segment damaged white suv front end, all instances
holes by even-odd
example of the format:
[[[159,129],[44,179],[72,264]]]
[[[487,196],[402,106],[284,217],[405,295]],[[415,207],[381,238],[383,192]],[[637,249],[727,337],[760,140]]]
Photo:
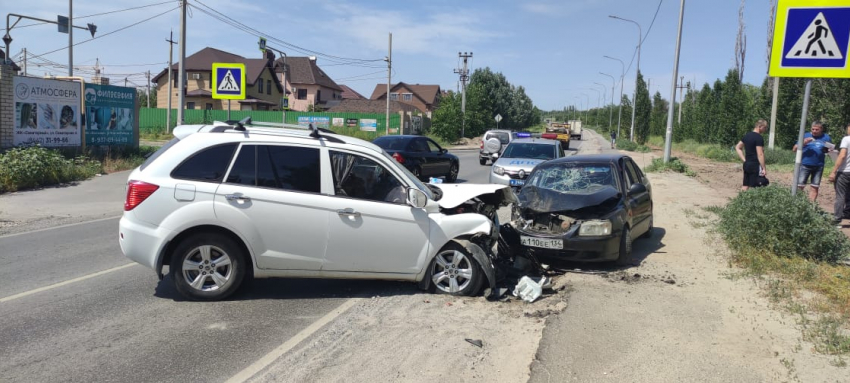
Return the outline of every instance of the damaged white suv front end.
[[[244,128],[250,121],[233,124],[217,123],[205,126],[181,126],[174,130],[176,138],[129,175],[124,213],[119,226],[119,242],[125,256],[154,270],[162,278],[166,265],[180,294],[195,300],[221,300],[234,293],[246,278],[332,278],[402,280],[416,282],[423,288],[456,295],[476,295],[484,285],[495,286],[493,245],[498,241],[499,224],[496,211],[516,199],[506,185],[445,184],[437,186],[423,184],[378,147],[368,142],[319,130]]]

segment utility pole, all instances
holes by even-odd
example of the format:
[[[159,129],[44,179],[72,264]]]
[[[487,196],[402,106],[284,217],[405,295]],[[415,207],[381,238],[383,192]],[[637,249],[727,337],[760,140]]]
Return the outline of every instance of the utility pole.
[[[611,103],[609,107],[609,132],[612,128],[613,106],[614,94],[614,90],[616,83],[616,79],[611,75],[601,72],[599,72],[599,73],[612,79],[612,84]]]
[[[462,115],[462,130],[461,137],[465,137],[465,108],[466,98],[465,93],[466,85],[469,79],[468,73],[469,73],[467,66],[468,58],[471,58],[473,56],[472,52],[462,52],[464,53],[458,52],[459,58],[463,58],[463,68],[461,68],[454,70],[454,73],[459,74],[460,78],[460,82],[462,85],[462,101],[461,105]]]
[[[23,50],[23,68],[22,66],[24,76],[27,76],[27,50],[25,47]]]
[[[173,87],[172,82],[173,62],[172,64],[173,54],[173,45],[177,43],[173,39],[173,31],[171,31],[170,38],[166,40],[169,44],[169,50],[168,73],[168,82],[164,89],[166,89],[168,93],[167,100],[167,116],[166,133],[170,133],[171,122],[172,100]]]
[[[671,108],[668,108],[668,114],[666,132],[663,163],[668,163],[670,159],[672,142],[673,116],[673,111],[672,106],[675,105],[676,87],[676,80],[678,75],[681,39],[685,0],[681,0],[680,5],[679,22],[673,73],[672,80],[673,85],[671,88]]]
[[[181,126],[184,122],[185,92],[184,91],[186,84],[185,66],[186,52],[186,26],[187,4],[187,0],[181,0],[181,26],[179,47],[180,55],[178,69],[178,99],[179,105],[177,111],[177,124]]]
[[[151,91],[150,82],[151,84],[150,77],[150,71],[148,70],[146,74],[147,76],[147,108],[150,108],[151,106],[150,102],[151,98]]]
[[[388,55],[386,59],[388,67],[388,78],[386,96],[387,103],[386,104],[386,134],[389,135],[389,121],[390,99],[391,76],[392,70],[392,33],[389,33],[389,42]],[[401,134],[401,128],[400,131]]]
[[[73,7],[73,0],[69,0],[69,8],[68,25],[69,47],[69,61],[68,76],[71,77],[73,76],[73,11],[72,13]]]
[[[687,88],[688,90],[689,88],[689,84],[687,85],[684,84],[684,76],[680,76],[680,81],[678,86],[676,87],[679,89],[680,97],[678,117],[678,124],[681,125],[682,111],[684,103],[683,93],[683,89]]]

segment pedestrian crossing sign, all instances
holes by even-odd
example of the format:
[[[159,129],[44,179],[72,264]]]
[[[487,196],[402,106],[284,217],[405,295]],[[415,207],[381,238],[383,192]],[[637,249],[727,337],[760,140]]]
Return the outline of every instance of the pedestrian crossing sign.
[[[213,99],[224,99],[241,100],[246,98],[245,93],[245,83],[246,76],[245,65],[241,63],[212,63],[212,82],[211,86]]]
[[[850,61],[848,49],[850,45],[850,0],[778,0],[771,55],[769,75],[775,77],[842,78],[850,78]]]

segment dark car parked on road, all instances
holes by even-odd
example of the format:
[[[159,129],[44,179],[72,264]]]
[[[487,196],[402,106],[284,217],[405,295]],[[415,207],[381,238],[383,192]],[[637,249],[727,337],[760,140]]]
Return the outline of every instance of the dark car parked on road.
[[[650,182],[630,157],[619,154],[579,155],[548,161],[537,166],[530,175],[518,195],[519,202],[515,205],[512,220],[513,224],[504,235],[513,251],[525,252],[535,256],[573,261],[614,261],[620,265],[629,265],[632,260],[632,241],[637,237],[651,237],[653,226],[653,206]]]
[[[376,139],[372,142],[383,149],[420,179],[425,179],[429,177],[445,177],[445,182],[455,182],[459,171],[459,159],[428,137],[412,135],[400,135],[398,136],[383,136]]]

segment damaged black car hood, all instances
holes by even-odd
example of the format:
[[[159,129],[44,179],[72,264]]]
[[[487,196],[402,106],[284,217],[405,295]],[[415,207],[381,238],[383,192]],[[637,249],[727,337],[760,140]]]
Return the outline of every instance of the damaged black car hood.
[[[560,192],[533,186],[524,186],[518,196],[520,212],[525,212],[530,210],[538,213],[578,211],[583,209],[592,208],[600,213],[605,213],[616,207],[621,198],[621,193],[612,186],[603,186],[595,189],[578,192]]]

